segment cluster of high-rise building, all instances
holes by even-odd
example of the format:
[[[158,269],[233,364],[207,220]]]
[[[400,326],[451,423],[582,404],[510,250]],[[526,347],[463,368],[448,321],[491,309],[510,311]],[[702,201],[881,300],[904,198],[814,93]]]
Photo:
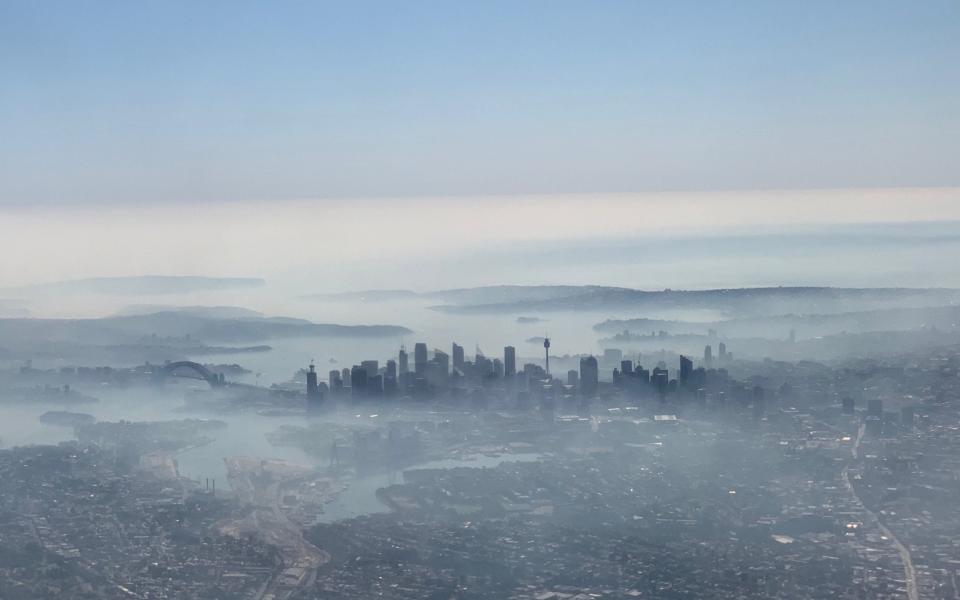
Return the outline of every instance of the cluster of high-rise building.
[[[364,360],[360,364],[340,370],[330,370],[327,384],[319,383],[312,364],[308,373],[308,397],[320,402],[328,395],[339,396],[349,396],[356,399],[400,396],[427,397],[449,389],[498,380],[514,380],[517,375],[515,347],[509,346],[504,348],[503,358],[489,358],[478,350],[472,361],[467,360],[463,346],[453,343],[450,355],[440,349],[434,349],[431,356],[426,343],[416,343],[413,352],[413,364],[411,369],[409,352],[402,346],[396,360],[390,358],[382,368],[378,360]]]
[[[453,343],[449,354],[441,349],[428,350],[427,343],[416,343],[413,350],[413,365],[406,347],[400,347],[396,360],[390,359],[382,366],[378,360],[365,360],[349,368],[330,370],[327,383],[320,382],[312,364],[307,373],[307,396],[310,407],[321,407],[328,398],[358,401],[381,398],[403,398],[420,399],[468,394],[482,397],[489,391],[498,391],[501,399],[514,402],[518,406],[529,405],[552,406],[559,401],[572,401],[584,407],[597,397],[618,394],[639,398],[653,398],[665,403],[671,393],[702,400],[713,390],[723,400],[724,389],[731,386],[726,369],[721,367],[733,359],[724,344],[720,343],[718,356],[714,357],[710,345],[704,349],[703,366],[695,366],[692,359],[681,355],[674,379],[662,360],[650,370],[624,357],[620,350],[607,349],[600,358],[591,355],[579,357],[579,369],[568,370],[564,381],[548,371],[550,341],[545,337],[543,366],[528,361],[518,370],[516,350],[512,345],[504,347],[502,357],[489,358],[478,347],[471,361],[460,344]],[[763,389],[745,390],[747,399],[762,413]],[[601,380],[601,368],[612,368],[610,379]]]

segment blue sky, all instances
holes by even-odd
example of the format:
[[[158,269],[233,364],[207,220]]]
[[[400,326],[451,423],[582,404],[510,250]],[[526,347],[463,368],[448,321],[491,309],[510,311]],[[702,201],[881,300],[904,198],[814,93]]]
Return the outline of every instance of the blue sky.
[[[4,206],[288,199],[297,198],[907,186],[960,185],[960,6],[956,1],[730,2],[371,2],[57,1],[0,3],[0,202]]]

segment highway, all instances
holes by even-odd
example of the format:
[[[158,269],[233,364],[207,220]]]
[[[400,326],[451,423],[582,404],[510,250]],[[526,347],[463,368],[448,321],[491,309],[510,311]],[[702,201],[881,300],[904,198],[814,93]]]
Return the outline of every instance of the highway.
[[[872,523],[876,524],[884,536],[891,541],[898,552],[904,567],[904,573],[907,593],[909,600],[919,600],[919,593],[916,581],[916,574],[911,555],[909,550],[886,525],[884,525],[877,515],[867,507],[857,493],[855,488],[850,481],[848,464],[842,471],[842,478],[845,486],[869,517]],[[860,445],[865,431],[865,425],[861,424],[851,450],[854,460],[859,460]]]
[[[285,475],[280,470],[272,471],[270,476],[264,477],[264,465],[268,465],[268,461],[238,457],[226,458],[231,486],[241,503],[252,508],[250,514],[243,520],[225,526],[236,531],[256,531],[262,540],[277,547],[281,553],[285,568],[294,567],[304,569],[305,577],[297,584],[292,586],[275,575],[258,593],[254,598],[274,598],[280,600],[291,597],[298,591],[311,588],[316,578],[316,570],[331,559],[329,554],[310,543],[305,539],[299,526],[292,522],[281,509],[279,500]]]

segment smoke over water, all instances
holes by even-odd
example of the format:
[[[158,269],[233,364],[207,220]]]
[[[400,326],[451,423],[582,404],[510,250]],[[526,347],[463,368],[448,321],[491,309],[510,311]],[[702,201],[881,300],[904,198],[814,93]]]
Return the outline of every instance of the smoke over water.
[[[940,258],[956,248],[955,230],[949,222],[960,220],[960,192],[952,188],[836,191],[685,193],[464,198],[281,201],[191,205],[187,203],[137,208],[110,205],[91,208],[0,209],[5,251],[0,258],[0,274],[6,287],[77,278],[140,275],[256,276],[267,279],[273,291],[301,293],[394,288],[421,290],[495,284],[604,284],[656,289],[666,287],[691,288],[789,284],[833,284],[845,276],[844,285],[958,285],[956,272]],[[85,308],[49,306],[45,309],[63,314]],[[257,302],[266,307],[272,293]]]

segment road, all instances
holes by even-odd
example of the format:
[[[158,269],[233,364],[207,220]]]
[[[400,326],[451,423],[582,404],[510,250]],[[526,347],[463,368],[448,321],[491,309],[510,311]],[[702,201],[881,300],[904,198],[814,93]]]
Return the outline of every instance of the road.
[[[916,574],[911,555],[909,550],[886,525],[884,525],[877,515],[867,507],[857,493],[855,488],[850,481],[848,464],[842,471],[842,478],[845,486],[869,517],[872,523],[876,524],[884,536],[891,541],[898,553],[903,564],[907,593],[909,600],[919,600],[919,593],[916,581]],[[861,424],[851,451],[854,459],[859,460],[860,445],[865,431],[865,425]]]
[[[280,549],[285,568],[303,569],[305,576],[298,584],[292,585],[275,576],[259,591],[256,597],[287,598],[297,590],[311,587],[315,581],[317,569],[330,560],[329,554],[306,541],[300,528],[285,515],[280,506],[281,484],[290,474],[284,472],[287,468],[273,461],[265,461],[233,457],[226,460],[231,486],[241,502],[253,508],[250,514],[242,521],[221,525],[221,529],[235,532],[255,530],[262,540]],[[264,476],[268,469],[271,475]]]

